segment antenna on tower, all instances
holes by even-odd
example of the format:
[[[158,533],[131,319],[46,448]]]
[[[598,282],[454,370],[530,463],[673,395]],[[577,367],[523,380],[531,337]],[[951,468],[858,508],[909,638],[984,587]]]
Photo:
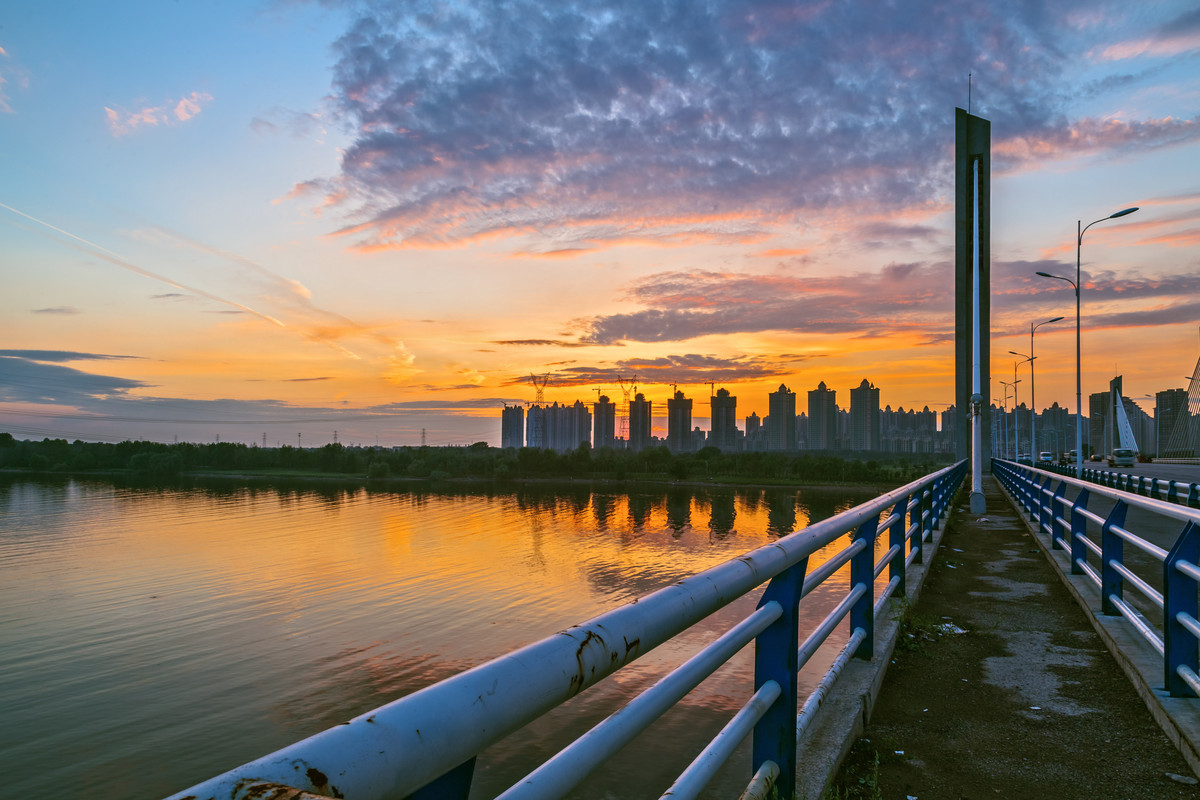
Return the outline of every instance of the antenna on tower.
[[[969,72],[968,79],[968,113],[971,114],[971,100],[972,78],[972,73]]]

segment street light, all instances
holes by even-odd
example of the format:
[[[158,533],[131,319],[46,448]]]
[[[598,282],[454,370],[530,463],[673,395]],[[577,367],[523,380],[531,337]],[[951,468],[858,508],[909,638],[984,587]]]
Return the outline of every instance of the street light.
[[[1016,414],[1015,410],[1017,397],[1016,386],[1020,381],[1015,379],[1011,382],[999,381],[1005,388],[1005,403],[1007,402],[1008,392],[1008,387],[1012,387],[1014,402],[1014,432],[1013,455],[1013,461],[1017,460],[1016,426]],[[1007,424],[1005,423],[1004,427],[1005,433],[1005,437],[1007,437]]]
[[[1106,220],[1118,218],[1134,213],[1139,207],[1130,207],[1093,222],[1085,227],[1081,227],[1081,220],[1077,220],[1077,265],[1076,280],[1072,281],[1068,278],[1039,271],[1037,275],[1066,281],[1074,287],[1076,298],[1076,389],[1077,405],[1076,424],[1077,478],[1082,479],[1083,467],[1082,426],[1081,359],[1080,336],[1080,278],[1081,248],[1083,233],[1093,225]]]
[[[1020,356],[1030,364],[1031,372],[1031,455],[1038,451],[1036,436],[1036,422],[1035,371],[1033,362],[1037,357],[1034,353],[1034,335],[1038,327],[1065,319],[1060,316],[1036,324],[1030,323],[1031,332],[1030,337],[1031,341],[1030,352],[1029,356],[1010,350],[1009,353]]]

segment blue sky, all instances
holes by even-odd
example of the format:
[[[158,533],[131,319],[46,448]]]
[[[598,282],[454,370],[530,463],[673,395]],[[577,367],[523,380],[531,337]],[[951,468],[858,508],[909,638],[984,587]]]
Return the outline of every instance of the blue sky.
[[[739,415],[766,412],[766,394],[783,382],[802,394],[822,381],[843,392],[869,378],[887,405],[939,409],[952,400],[953,119],[971,84],[972,111],[993,121],[993,376],[1007,378],[1012,350],[1027,350],[1029,323],[1073,312],[1069,287],[1033,275],[1074,271],[1074,227],[1136,204],[1138,214],[1093,227],[1084,242],[1084,392],[1101,390],[1118,373],[1134,398],[1183,384],[1198,355],[1200,210],[1200,12],[1191,3],[729,2],[701,3],[26,3],[0,19],[0,277],[0,428],[37,436],[274,440],[357,441],[394,444],[498,442],[500,405],[532,399],[529,374],[550,374],[549,400],[592,400],[635,373],[650,398],[664,401],[673,383],[700,399],[713,381],[739,396]],[[1074,404],[1073,328],[1061,322],[1038,329],[1038,406]]]

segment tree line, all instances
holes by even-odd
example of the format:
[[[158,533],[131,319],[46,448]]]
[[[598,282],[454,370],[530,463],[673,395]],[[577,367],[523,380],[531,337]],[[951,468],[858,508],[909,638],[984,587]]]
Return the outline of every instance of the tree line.
[[[566,453],[540,448],[502,449],[480,442],[464,447],[349,447],[336,443],[314,448],[284,446],[272,448],[228,442],[207,444],[128,441],[113,444],[55,439],[17,440],[9,433],[0,432],[0,469],[58,473],[121,472],[156,479],[173,479],[185,474],[211,472],[290,476],[304,475],[333,476],[371,480],[464,478],[497,480],[573,478],[629,480],[692,480],[730,482],[793,482],[902,485],[948,464],[947,455],[870,454],[863,458],[822,451],[725,453],[711,446],[692,453],[671,453],[665,446],[634,452],[604,448],[595,451],[585,444]]]

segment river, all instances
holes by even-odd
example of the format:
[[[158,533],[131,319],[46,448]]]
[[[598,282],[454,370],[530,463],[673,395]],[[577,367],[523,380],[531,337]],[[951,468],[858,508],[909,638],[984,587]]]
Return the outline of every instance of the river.
[[[405,491],[207,484],[165,489],[80,480],[53,482],[6,478],[0,480],[0,755],[8,793],[24,798],[160,798],[424,686],[586,619],[873,497],[874,492],[839,489],[789,490],[657,487],[628,492],[575,486]],[[472,797],[493,797],[638,690],[651,683],[754,607],[748,597],[481,755]],[[602,771],[588,778],[576,797],[657,797],[747,695],[752,674],[748,648]],[[736,796],[749,777],[746,753],[712,785],[712,796]],[[801,608],[818,618],[835,599],[816,593]],[[821,677],[815,670],[800,681],[810,687]]]

